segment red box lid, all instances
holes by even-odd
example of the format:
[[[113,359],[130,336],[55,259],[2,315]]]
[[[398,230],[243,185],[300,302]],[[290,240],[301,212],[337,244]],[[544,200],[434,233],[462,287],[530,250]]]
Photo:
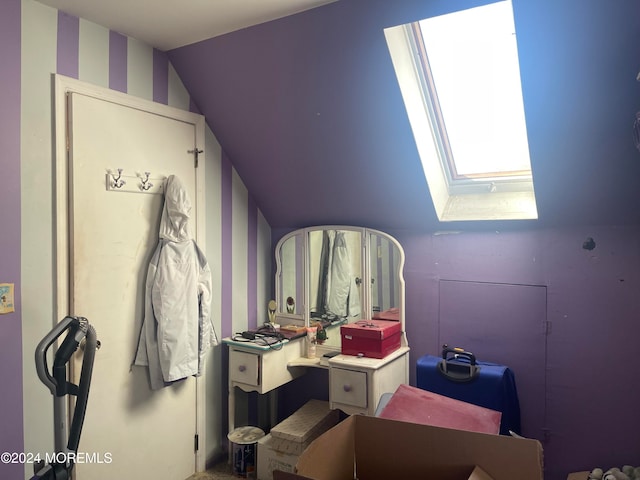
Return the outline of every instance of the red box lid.
[[[382,340],[400,332],[401,330],[401,322],[382,320],[360,320],[356,322],[341,326],[341,335],[352,335],[361,338],[369,338]]]
[[[502,413],[499,412],[407,385],[401,384],[383,409],[379,416],[383,418],[408,422],[491,434],[499,434]]]

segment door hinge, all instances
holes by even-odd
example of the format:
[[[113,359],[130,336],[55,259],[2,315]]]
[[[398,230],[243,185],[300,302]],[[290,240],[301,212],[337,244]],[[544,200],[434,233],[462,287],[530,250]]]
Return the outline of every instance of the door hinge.
[[[552,330],[552,322],[550,321],[545,321],[545,335],[547,336],[551,334]]]
[[[189,150],[188,153],[190,153],[194,154],[194,162],[195,168],[198,168],[198,157],[200,153],[203,153],[203,150],[196,147],[192,150]]]
[[[194,436],[194,450],[196,453],[199,449],[199,436],[200,435],[196,434]]]

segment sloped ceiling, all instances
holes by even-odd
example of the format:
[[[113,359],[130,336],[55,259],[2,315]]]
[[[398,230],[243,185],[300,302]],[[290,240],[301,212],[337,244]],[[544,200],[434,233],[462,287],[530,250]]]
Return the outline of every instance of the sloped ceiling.
[[[520,224],[528,227],[573,224],[627,224],[640,222],[640,153],[633,144],[632,128],[636,112],[640,110],[640,83],[635,79],[640,69],[640,2],[636,0],[513,0],[532,163],[540,220],[508,224],[441,224],[436,220],[383,34],[383,28],[447,12],[452,2],[433,0],[342,0],[319,8],[169,51],[168,55],[227,154],[272,227],[294,227],[327,223],[368,225],[379,228],[434,230],[468,228],[502,228]],[[488,2],[453,2],[470,6]]]
[[[453,230],[472,228],[490,229],[552,227],[571,224],[596,225],[640,224],[640,152],[634,147],[632,129],[636,112],[640,111],[640,82],[635,80],[640,68],[640,0],[513,0],[518,38],[526,116],[539,216],[538,221],[440,224],[436,219],[384,38],[383,28],[488,2],[484,0],[340,0],[310,10],[168,50],[168,56],[231,161],[271,226],[284,229],[317,224],[357,224],[383,229]]]

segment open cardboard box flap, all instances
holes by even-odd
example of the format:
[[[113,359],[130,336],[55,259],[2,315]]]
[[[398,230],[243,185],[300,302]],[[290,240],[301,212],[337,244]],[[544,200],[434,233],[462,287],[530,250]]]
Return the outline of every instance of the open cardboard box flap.
[[[542,448],[539,442],[535,440],[457,430],[366,416],[354,415],[329,430],[312,442],[299,458],[296,468],[298,475],[316,480],[366,480],[378,478],[436,478],[443,480],[543,480]]]

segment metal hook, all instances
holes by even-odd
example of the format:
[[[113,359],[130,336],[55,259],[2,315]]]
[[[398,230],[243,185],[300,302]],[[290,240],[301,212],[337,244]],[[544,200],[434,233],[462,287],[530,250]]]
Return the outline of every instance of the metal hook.
[[[126,181],[120,177],[122,177],[123,168],[119,168],[117,169],[118,173],[118,175],[116,178],[114,174],[110,172],[110,174],[113,180],[112,185],[112,187],[116,188],[120,188],[124,186],[126,183]]]
[[[140,189],[143,191],[148,191],[153,185],[154,184],[149,181],[150,173],[151,172],[144,172],[145,174],[145,178],[140,177],[141,181]]]

